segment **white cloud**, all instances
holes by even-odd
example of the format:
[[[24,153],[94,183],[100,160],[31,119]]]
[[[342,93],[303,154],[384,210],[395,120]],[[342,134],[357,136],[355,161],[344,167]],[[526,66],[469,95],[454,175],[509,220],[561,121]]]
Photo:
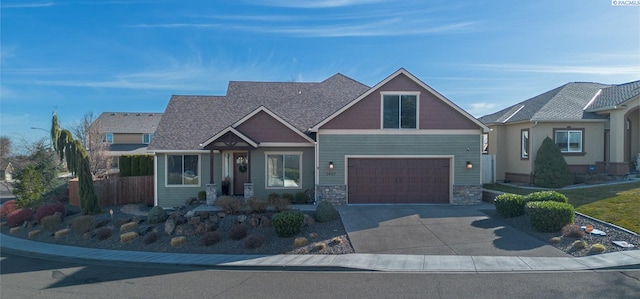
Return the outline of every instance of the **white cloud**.
[[[467,109],[467,112],[477,117],[478,116],[485,115],[492,112],[497,109],[497,105],[495,103],[479,102],[477,103],[471,103],[469,109]]]

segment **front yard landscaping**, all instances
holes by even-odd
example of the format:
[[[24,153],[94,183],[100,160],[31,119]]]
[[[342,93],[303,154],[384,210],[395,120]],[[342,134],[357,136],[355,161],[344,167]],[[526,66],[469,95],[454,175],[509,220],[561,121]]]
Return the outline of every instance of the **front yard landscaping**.
[[[629,183],[609,184],[590,187],[578,188],[552,189],[563,194],[569,198],[569,203],[575,207],[576,211],[589,216],[627,229],[636,233],[640,233],[640,182],[634,181]],[[525,195],[539,190],[502,184],[487,184],[483,188],[509,193]]]

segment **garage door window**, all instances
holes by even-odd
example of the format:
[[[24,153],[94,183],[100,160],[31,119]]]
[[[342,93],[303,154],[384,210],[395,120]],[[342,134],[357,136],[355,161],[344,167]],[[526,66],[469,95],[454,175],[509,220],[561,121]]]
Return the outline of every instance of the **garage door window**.
[[[417,128],[417,95],[393,95],[387,94],[383,96],[383,129],[413,129]]]
[[[295,189],[301,187],[301,154],[267,154],[266,157],[267,187],[272,188],[291,188]]]

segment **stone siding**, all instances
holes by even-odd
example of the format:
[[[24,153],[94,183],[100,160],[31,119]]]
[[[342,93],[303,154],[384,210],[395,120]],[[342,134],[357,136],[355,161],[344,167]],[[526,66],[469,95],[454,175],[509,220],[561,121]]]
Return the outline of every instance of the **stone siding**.
[[[476,205],[481,203],[482,199],[482,185],[453,185],[453,198],[452,205]]]
[[[334,205],[345,205],[347,198],[347,190],[346,185],[316,185],[316,202],[319,202],[323,200],[327,200]]]

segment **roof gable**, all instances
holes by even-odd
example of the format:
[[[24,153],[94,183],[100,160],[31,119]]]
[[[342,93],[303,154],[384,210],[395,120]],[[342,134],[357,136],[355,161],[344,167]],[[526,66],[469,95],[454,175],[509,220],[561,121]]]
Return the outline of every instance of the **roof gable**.
[[[460,120],[467,121],[486,131],[490,130],[486,126],[468,113],[410,73],[403,68],[401,68],[377,84],[319,123],[309,130],[316,132],[322,127],[335,119],[339,118],[344,113],[356,105],[360,105],[376,92],[389,89],[384,87],[392,83],[394,91],[402,92],[405,91],[414,91],[425,90],[446,106],[456,112],[456,114],[462,116]],[[408,80],[396,80],[405,76]],[[380,110],[380,102],[376,104],[378,111]]]
[[[640,95],[640,80],[622,84],[610,86],[602,89],[602,91],[587,108],[587,111],[596,111],[612,109],[616,109],[617,106],[621,105],[635,97]]]
[[[259,143],[268,142],[273,142],[312,143],[315,141],[301,132],[274,113],[262,106],[232,125],[236,129]],[[265,128],[269,128],[269,130],[265,130]]]

